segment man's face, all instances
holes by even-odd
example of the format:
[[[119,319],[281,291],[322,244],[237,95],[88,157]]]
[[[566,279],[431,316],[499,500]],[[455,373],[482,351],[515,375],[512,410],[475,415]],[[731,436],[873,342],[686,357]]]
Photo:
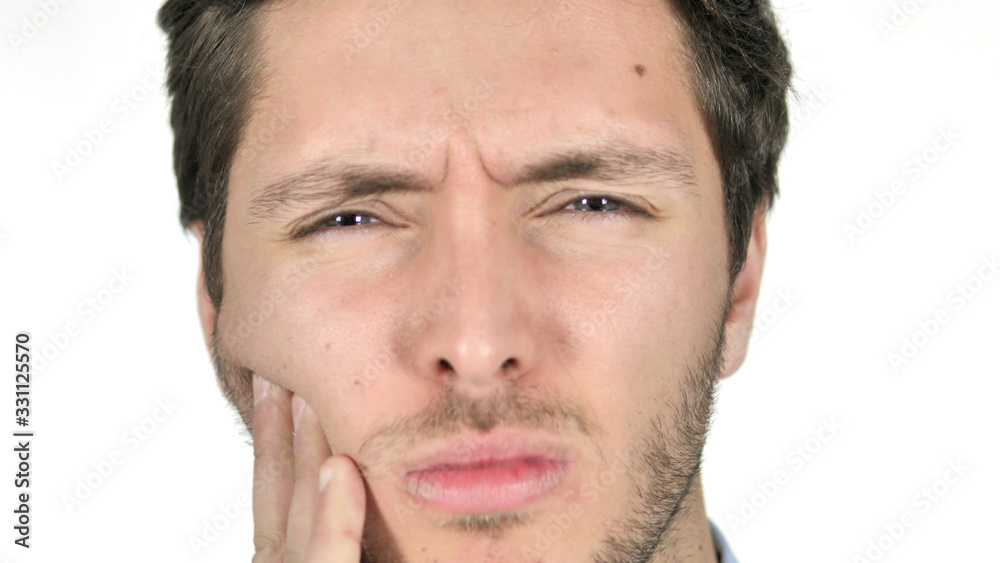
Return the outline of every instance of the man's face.
[[[722,335],[746,334],[745,315],[727,320],[727,242],[721,180],[683,63],[679,25],[663,0],[641,5],[617,2],[326,2],[301,0],[269,6],[263,16],[261,91],[232,167],[223,249],[224,300],[217,317],[218,357],[300,395],[319,416],[333,453],[347,453],[362,467],[368,491],[367,559],[529,561],[614,560],[648,551],[673,513],[675,526],[702,510],[696,470],[714,377],[734,370],[743,355],[720,360]]]

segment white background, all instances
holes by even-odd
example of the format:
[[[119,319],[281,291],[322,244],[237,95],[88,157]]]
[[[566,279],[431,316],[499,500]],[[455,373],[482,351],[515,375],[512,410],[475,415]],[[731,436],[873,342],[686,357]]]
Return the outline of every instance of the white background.
[[[796,123],[780,170],[781,194],[769,224],[770,246],[758,315],[758,332],[744,368],[723,384],[704,466],[708,510],[743,562],[771,562],[926,561],[994,560],[1000,459],[997,444],[999,278],[980,279],[980,265],[1000,253],[997,177],[1000,75],[1000,2],[978,0],[784,0],[779,13],[793,54],[801,100],[792,104]],[[0,335],[11,353],[18,330],[33,333],[36,359],[32,393],[31,550],[13,546],[13,437],[0,439],[1,556],[10,561],[232,561],[250,558],[252,525],[248,508],[224,509],[250,490],[252,455],[215,385],[195,311],[196,244],[180,230],[162,77],[164,38],[153,22],[158,0],[66,2],[49,18],[34,0],[5,1],[0,9],[0,191]],[[8,383],[0,387],[0,426],[14,432],[12,354],[2,360]],[[76,167],[53,171],[104,119],[112,126]],[[844,225],[857,225],[861,207],[877,216],[851,237]],[[119,294],[107,292],[117,272],[133,278]],[[941,130],[957,136],[943,152],[932,149]],[[122,437],[145,422],[142,443]],[[979,291],[969,301],[954,292],[960,284]],[[196,555],[192,537],[214,539]],[[947,323],[921,329],[941,310]],[[912,11],[896,13],[897,30],[887,30],[896,6]],[[165,420],[157,400],[176,406]],[[86,301],[111,297],[99,312]],[[966,467],[961,476],[947,471],[950,463]],[[913,356],[894,366],[890,353]],[[913,157],[935,160],[924,171]],[[99,474],[117,451],[110,475]],[[43,23],[30,33],[23,18]],[[66,336],[67,323],[77,323],[76,336]],[[227,528],[212,536],[212,521]],[[87,496],[68,509],[67,498]],[[889,203],[893,182],[903,182]],[[46,345],[52,357],[40,366]]]

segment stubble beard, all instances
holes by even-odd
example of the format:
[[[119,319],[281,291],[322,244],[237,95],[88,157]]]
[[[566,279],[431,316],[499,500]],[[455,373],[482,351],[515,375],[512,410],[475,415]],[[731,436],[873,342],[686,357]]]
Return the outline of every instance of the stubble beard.
[[[671,563],[677,560],[673,555],[678,539],[675,528],[694,480],[699,474],[702,453],[715,399],[715,385],[721,373],[725,340],[725,321],[729,306],[728,298],[715,332],[693,366],[686,366],[685,378],[681,384],[677,409],[661,409],[649,418],[644,430],[631,447],[627,475],[632,475],[630,502],[626,510],[609,524],[605,535],[591,553],[592,563]],[[423,429],[433,428],[436,434],[473,427],[482,430],[510,421],[538,421],[547,417],[562,423],[571,419],[580,431],[585,422],[576,408],[523,402],[516,394],[485,403],[471,401],[449,394],[430,409],[412,418],[420,421]],[[212,334],[212,357],[222,391],[246,426],[248,437],[252,436],[252,372],[228,356],[216,330]],[[362,546],[361,563],[407,563],[400,553],[394,538],[381,526],[366,525]],[[532,523],[514,513],[495,515],[469,515],[456,521],[464,522],[465,531],[498,539],[507,530]],[[453,418],[442,419],[444,413]]]
[[[688,497],[694,480],[700,473],[701,458],[715,399],[715,386],[721,374],[725,336],[725,316],[707,350],[702,354],[696,366],[688,366],[686,380],[682,383],[678,408],[674,411],[662,410],[650,418],[641,438],[633,449],[637,467],[636,478],[632,483],[632,499],[624,517],[616,519],[592,556],[593,563],[672,563],[679,560],[674,554],[679,540],[677,529],[681,510],[702,501]]]

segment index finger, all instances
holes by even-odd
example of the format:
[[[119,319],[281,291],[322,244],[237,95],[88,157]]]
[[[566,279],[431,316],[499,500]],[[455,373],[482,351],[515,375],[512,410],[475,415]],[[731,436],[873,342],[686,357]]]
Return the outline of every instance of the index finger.
[[[255,402],[253,418],[254,475],[253,500],[255,563],[279,563],[284,559],[285,537],[289,506],[291,501],[294,477],[292,445],[291,393],[254,375],[254,386]]]

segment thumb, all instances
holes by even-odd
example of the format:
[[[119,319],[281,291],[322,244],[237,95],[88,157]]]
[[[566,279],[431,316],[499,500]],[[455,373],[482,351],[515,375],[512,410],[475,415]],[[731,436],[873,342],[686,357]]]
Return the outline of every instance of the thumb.
[[[313,563],[325,562],[348,563],[358,563],[361,557],[361,544],[366,506],[365,485],[359,470],[352,459],[344,455],[337,455],[329,458],[322,464],[319,474],[319,499],[315,524],[310,542],[306,561]]]

